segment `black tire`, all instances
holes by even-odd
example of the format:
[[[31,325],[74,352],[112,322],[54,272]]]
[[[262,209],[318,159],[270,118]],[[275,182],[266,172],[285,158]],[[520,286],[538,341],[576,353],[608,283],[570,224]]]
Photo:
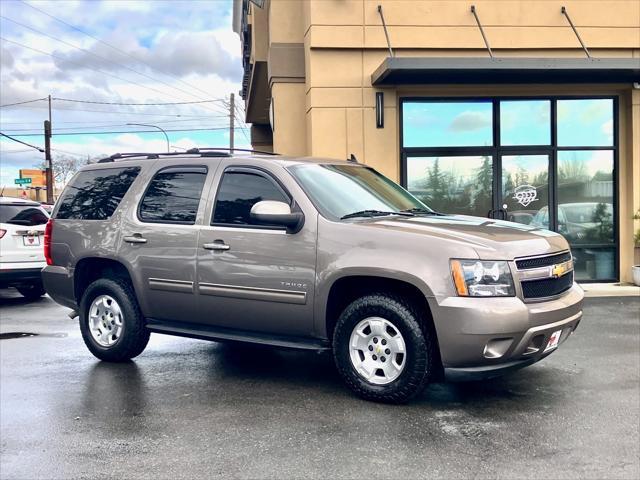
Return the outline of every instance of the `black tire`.
[[[150,332],[145,326],[144,319],[140,311],[133,288],[127,280],[115,278],[113,279],[100,279],[95,281],[88,286],[83,295],[80,304],[79,318],[80,328],[84,342],[93,355],[102,360],[112,362],[123,362],[131,359],[143,352],[149,340]],[[123,322],[122,332],[113,345],[106,347],[99,344],[95,341],[89,329],[89,310],[94,300],[101,295],[110,295],[118,304],[122,312]]]
[[[27,299],[31,300],[35,300],[43,296],[46,292],[41,282],[34,282],[34,283],[17,286],[16,288],[21,295]]]
[[[421,326],[420,317],[410,302],[401,297],[380,293],[362,296],[347,306],[338,319],[333,336],[333,354],[338,371],[350,389],[363,398],[374,401],[389,403],[404,403],[422,391],[428,382],[434,367],[434,340],[425,328]],[[370,317],[381,317],[392,323],[401,333],[406,345],[406,355],[404,367],[400,375],[388,384],[380,385],[372,383],[359,375],[351,362],[349,344],[352,332],[359,322]]]

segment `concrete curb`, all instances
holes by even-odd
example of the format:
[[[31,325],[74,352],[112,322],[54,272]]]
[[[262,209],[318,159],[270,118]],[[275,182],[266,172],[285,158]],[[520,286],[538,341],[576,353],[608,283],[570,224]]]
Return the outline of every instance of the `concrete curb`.
[[[585,297],[589,298],[598,297],[640,297],[640,287],[624,283],[586,283],[580,285],[585,292]]]

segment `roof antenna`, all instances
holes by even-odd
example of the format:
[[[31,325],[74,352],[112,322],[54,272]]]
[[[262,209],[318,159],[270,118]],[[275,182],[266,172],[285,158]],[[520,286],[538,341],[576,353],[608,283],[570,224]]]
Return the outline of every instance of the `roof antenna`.
[[[346,161],[354,163],[358,163],[358,161],[356,157],[353,153],[351,153],[349,159]]]

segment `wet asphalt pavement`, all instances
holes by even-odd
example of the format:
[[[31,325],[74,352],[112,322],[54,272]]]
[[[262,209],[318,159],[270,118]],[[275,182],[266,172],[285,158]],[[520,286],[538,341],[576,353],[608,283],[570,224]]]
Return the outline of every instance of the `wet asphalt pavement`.
[[[68,310],[45,298],[31,303],[5,291],[0,292],[0,333],[17,332],[39,333],[35,336],[0,340],[0,478],[193,478],[197,477],[290,478],[640,478],[640,298],[587,299],[584,319],[575,335],[545,361],[505,377],[479,383],[433,385],[409,405],[393,406],[370,403],[355,398],[341,383],[329,355],[222,344],[154,335],[146,351],[132,363],[102,364],[89,354],[81,339],[76,321],[67,317]]]

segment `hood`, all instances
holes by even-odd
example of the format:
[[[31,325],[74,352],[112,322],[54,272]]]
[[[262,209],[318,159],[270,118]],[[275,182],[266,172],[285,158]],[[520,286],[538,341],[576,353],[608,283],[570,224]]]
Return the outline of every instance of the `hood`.
[[[360,225],[380,229],[389,229],[424,236],[426,241],[430,238],[437,238],[445,241],[458,242],[474,249],[480,258],[487,259],[499,259],[510,260],[517,257],[538,255],[566,250],[569,246],[565,239],[559,234],[537,227],[510,222],[479,217],[455,215],[433,216],[417,216],[411,217],[397,216],[375,217],[357,221]]]

